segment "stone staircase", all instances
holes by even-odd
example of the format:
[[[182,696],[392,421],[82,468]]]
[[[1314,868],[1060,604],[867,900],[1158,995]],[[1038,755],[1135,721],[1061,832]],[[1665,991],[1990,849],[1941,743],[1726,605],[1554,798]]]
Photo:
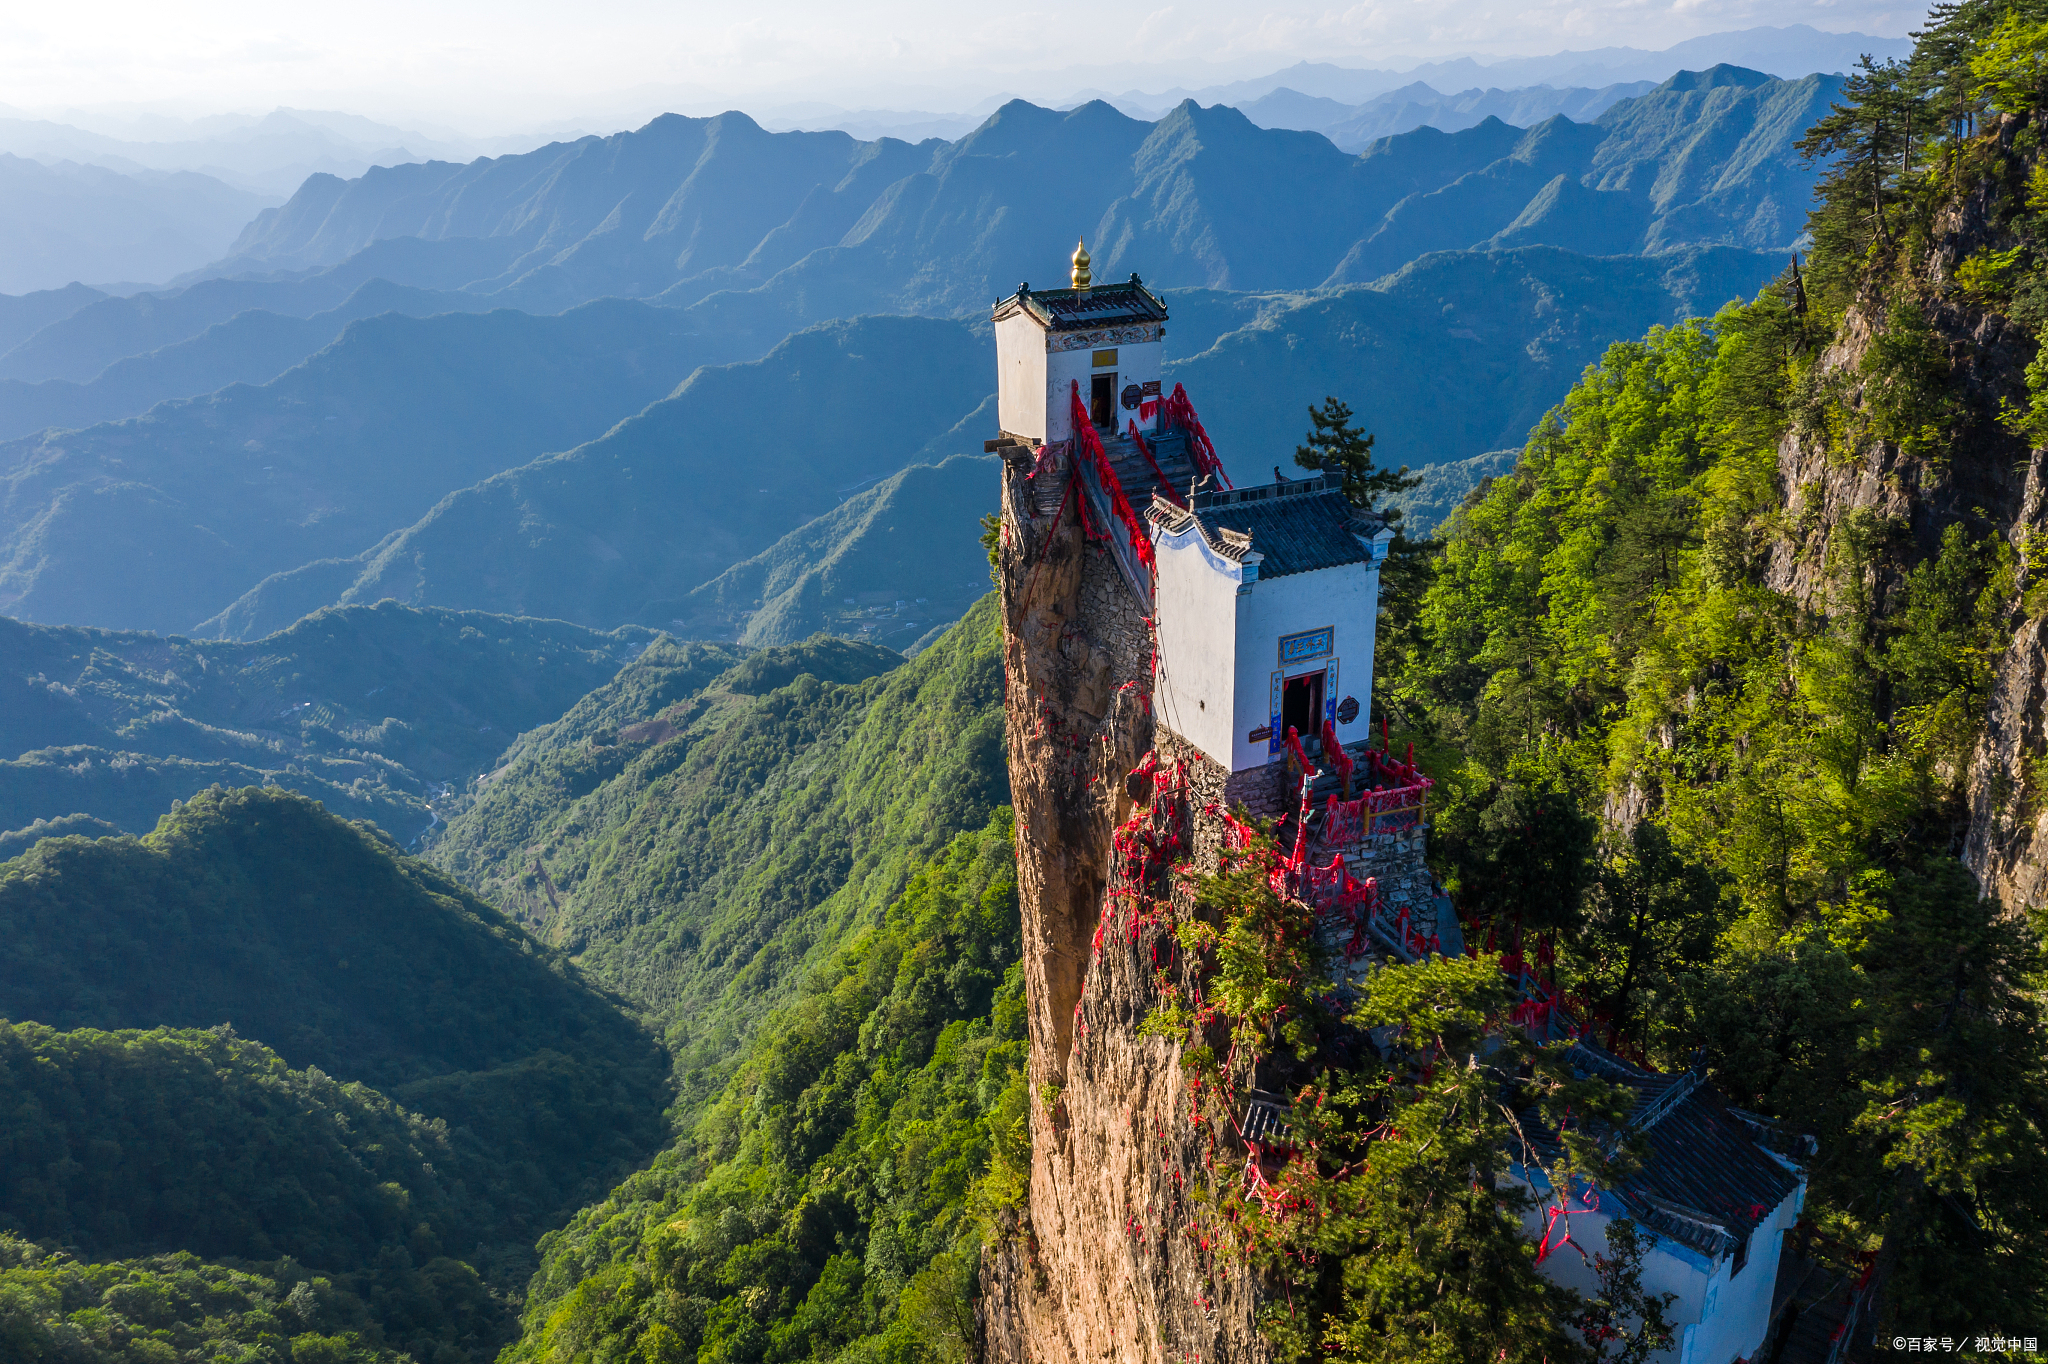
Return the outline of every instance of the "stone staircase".
[[[1137,445],[1126,436],[1104,437],[1104,451],[1133,509],[1142,516],[1155,491],[1160,491],[1159,479]],[[1172,484],[1172,490],[1182,502],[1198,473],[1185,432],[1175,429],[1147,439],[1160,469]]]

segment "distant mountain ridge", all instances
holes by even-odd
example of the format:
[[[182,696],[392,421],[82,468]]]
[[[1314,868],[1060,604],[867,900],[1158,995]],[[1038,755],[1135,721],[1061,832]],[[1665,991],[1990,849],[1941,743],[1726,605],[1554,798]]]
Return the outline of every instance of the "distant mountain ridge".
[[[138,284],[167,279],[203,266],[236,239],[238,228],[260,210],[276,203],[278,195],[255,194],[193,171],[124,173],[101,166],[64,161],[49,165],[0,152],[0,293],[15,294],[59,288],[73,282]]]
[[[1356,105],[1303,94],[1284,87],[1239,107],[1258,126],[1320,132],[1342,150],[1361,152],[1374,141],[1427,126],[1452,133],[1494,117],[1513,127],[1531,127],[1559,114],[1576,122],[1592,122],[1618,102],[1647,93],[1655,87],[1651,81],[1615,83],[1599,88],[1541,86],[1511,90],[1494,87],[1443,93],[1419,80]]]
[[[1120,105],[1138,112],[1163,110],[1182,99],[1243,106],[1283,88],[1351,105],[1418,82],[1439,90],[1599,87],[1618,82],[1660,83],[1685,70],[1697,71],[1724,64],[1744,67],[1787,80],[1814,73],[1847,74],[1865,52],[1880,60],[1907,56],[1913,49],[1912,39],[1820,31],[1804,23],[1778,27],[1766,26],[1699,36],[1656,51],[1627,47],[1613,47],[1483,61],[1467,57],[1420,63],[1400,69],[1350,68],[1327,62],[1303,61],[1260,77],[1194,88],[1178,87],[1150,94],[1134,89],[1113,97]],[[1077,95],[1076,99],[1108,93],[1098,90]]]
[[[550,318],[505,310],[417,319],[388,314],[349,323],[338,341],[264,387],[231,386],[207,398],[167,404],[138,419],[0,444],[0,611],[46,621],[184,633],[270,574],[322,557],[351,555],[425,514],[445,494],[551,450],[575,447],[668,393],[702,363],[730,359],[679,311],[610,298]]]
[[[372,819],[407,844],[435,825],[448,793],[491,764],[513,734],[550,721],[644,650],[656,633],[637,629],[599,634],[560,622],[408,609],[390,601],[373,607],[321,610],[266,638],[236,644],[25,623],[0,617],[0,833],[49,822],[41,833],[146,833],[169,805],[215,783],[279,785],[321,800],[340,816]],[[0,838],[0,861],[20,850],[23,840]]]
[[[329,266],[385,236],[505,238],[518,253],[502,274],[467,286],[528,307],[552,307],[601,292],[693,303],[720,290],[759,289],[795,304],[810,319],[868,311],[963,313],[980,308],[1039,261],[1062,261],[1078,232],[1093,243],[1099,278],[1139,268],[1158,285],[1268,289],[1360,280],[1344,264],[1352,247],[1380,236],[1404,193],[1430,193],[1489,163],[1453,153],[1433,130],[1398,135],[1350,157],[1320,135],[1260,127],[1236,109],[1183,103],[1150,124],[1097,101],[1060,114],[1017,99],[958,142],[859,142],[843,133],[768,133],[742,113],[695,120],[669,114],[634,132],[550,146],[518,157],[380,168],[353,181],[314,177],[289,202],[251,223],[220,271]],[[1595,180],[1646,208],[1641,246],[1718,243],[1777,249],[1798,237],[1811,178],[1790,145],[1840,88],[1833,76],[1786,81],[1723,65],[1612,105],[1593,126],[1552,118],[1548,138],[1579,148],[1492,217],[1489,232],[1454,242],[1468,246],[1507,226],[1556,173]],[[1658,167],[1622,186],[1607,184],[1609,163]],[[1560,222],[1546,243],[1571,246],[1575,225]],[[1675,138],[1673,127],[1703,122],[1702,136]],[[1787,207],[1758,216],[1760,197]]]
[[[452,493],[418,522],[353,559],[309,565],[263,582],[207,629],[221,635],[269,627],[315,605],[394,598],[414,604],[553,616],[601,628],[628,621],[700,637],[782,644],[821,629],[905,645],[914,637],[879,633],[903,621],[940,622],[960,592],[981,589],[977,521],[996,485],[976,452],[993,423],[984,391],[990,362],[982,332],[940,319],[866,318],[802,332],[760,362],[702,371],[674,395],[591,442]],[[1229,469],[1248,479],[1290,461],[1310,404],[1333,392],[1353,402],[1387,464],[1434,465],[1520,444],[1563,386],[1616,337],[1675,322],[1753,293],[1782,267],[1776,257],[1724,248],[1598,259],[1544,247],[1429,255],[1368,288],[1247,295],[1170,291],[1170,379],[1186,383]],[[752,417],[798,374],[821,399],[769,422]],[[918,550],[890,543],[894,508],[937,514]],[[903,476],[834,507],[842,487],[899,469]],[[748,465],[725,469],[713,453],[727,445],[751,451]],[[806,441],[807,429],[839,432],[831,441]],[[918,407],[888,396],[895,388],[918,395]],[[764,497],[759,482],[787,491]]]

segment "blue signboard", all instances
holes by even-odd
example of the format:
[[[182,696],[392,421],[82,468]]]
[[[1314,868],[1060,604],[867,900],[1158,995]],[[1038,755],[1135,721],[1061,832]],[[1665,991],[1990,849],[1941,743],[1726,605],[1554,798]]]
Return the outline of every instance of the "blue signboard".
[[[1334,626],[1325,626],[1318,629],[1282,636],[1279,642],[1279,661],[1282,668],[1332,656],[1334,652]]]

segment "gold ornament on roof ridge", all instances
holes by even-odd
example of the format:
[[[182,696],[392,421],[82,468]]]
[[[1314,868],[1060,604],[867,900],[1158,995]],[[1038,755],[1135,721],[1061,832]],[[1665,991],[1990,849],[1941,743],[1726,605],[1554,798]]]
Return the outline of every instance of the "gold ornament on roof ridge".
[[[1077,248],[1072,257],[1072,288],[1085,289],[1091,287],[1091,259],[1085,245],[1085,239],[1077,239]]]

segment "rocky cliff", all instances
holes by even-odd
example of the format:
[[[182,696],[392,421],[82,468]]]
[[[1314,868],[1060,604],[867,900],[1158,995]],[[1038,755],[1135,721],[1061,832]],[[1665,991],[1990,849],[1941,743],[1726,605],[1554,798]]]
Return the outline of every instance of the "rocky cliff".
[[[1138,1032],[1154,1001],[1154,962],[1172,953],[1159,924],[1136,921],[1129,898],[1110,894],[1118,868],[1114,836],[1142,801],[1183,830],[1199,858],[1217,836],[1198,799],[1130,777],[1159,739],[1151,714],[1152,638],[1143,607],[1100,540],[1092,540],[1064,494],[1068,472],[1056,453],[1032,479],[1028,461],[1005,466],[999,566],[1005,625],[1006,704],[1031,1042],[1033,1167],[1028,1205],[984,1266],[984,1333],[988,1359],[1070,1364],[1086,1361],[1261,1360],[1266,1354],[1254,1328],[1255,1287],[1191,1222],[1185,1194],[1203,1178],[1202,1155],[1212,1136],[1195,1121],[1176,1045]]]
[[[1200,914],[1188,873],[1216,871],[1233,811],[1268,818],[1301,809],[1300,775],[1278,765],[1231,774],[1153,720],[1154,641],[1146,603],[1148,578],[1117,521],[1080,511],[1091,497],[1060,446],[1005,464],[999,567],[1005,627],[1006,711],[1031,1046],[1033,1160],[1028,1202],[987,1252],[982,1320],[987,1357],[1015,1361],[1265,1361],[1271,1354],[1256,1324],[1263,1294],[1214,1198],[1253,1176],[1239,1132],[1268,1064],[1226,1044],[1224,1023],[1210,1023],[1206,1043],[1226,1058],[1220,1087],[1207,1092],[1182,1062],[1186,1033],[1171,1040],[1144,1027],[1165,989],[1199,1001],[1205,977],[1183,956],[1174,929]],[[1340,853],[1405,929],[1411,915],[1457,952],[1457,921],[1424,864],[1421,828],[1376,833],[1341,822],[1312,836],[1318,866]],[[1347,975],[1376,951],[1358,920],[1331,913],[1317,919],[1330,962]],[[1337,789],[1334,770],[1311,789],[1318,800]]]
[[[2041,536],[2048,531],[2048,450],[2015,433],[2013,417],[2029,405],[2026,365],[2037,349],[2033,332],[2008,316],[2012,302],[1959,284],[1958,267],[2016,247],[2012,204],[2035,160],[2015,138],[2023,125],[2008,116],[1989,155],[1995,163],[1958,202],[1938,214],[1926,239],[1898,243],[1895,269],[1871,269],[1817,359],[1808,399],[1830,396],[1854,419],[1869,423],[1896,400],[1900,360],[1883,349],[1923,325],[1933,344],[1920,432],[1863,441],[1847,452],[1824,420],[1793,420],[1780,442],[1777,475],[1785,509],[1780,533],[1770,547],[1766,584],[1817,610],[1841,587],[1846,556],[1865,556],[1858,575],[1875,611],[1882,615],[1911,568],[1934,554],[1945,529],[1960,522],[1973,537],[1996,534],[2012,545],[2016,566],[2008,642],[1992,663],[1991,698],[1966,776],[1967,816],[1951,839],[1984,890],[2015,911],[2042,901],[2048,869],[2048,802],[2039,763],[2048,750],[2048,640],[2026,590],[2040,575]]]

